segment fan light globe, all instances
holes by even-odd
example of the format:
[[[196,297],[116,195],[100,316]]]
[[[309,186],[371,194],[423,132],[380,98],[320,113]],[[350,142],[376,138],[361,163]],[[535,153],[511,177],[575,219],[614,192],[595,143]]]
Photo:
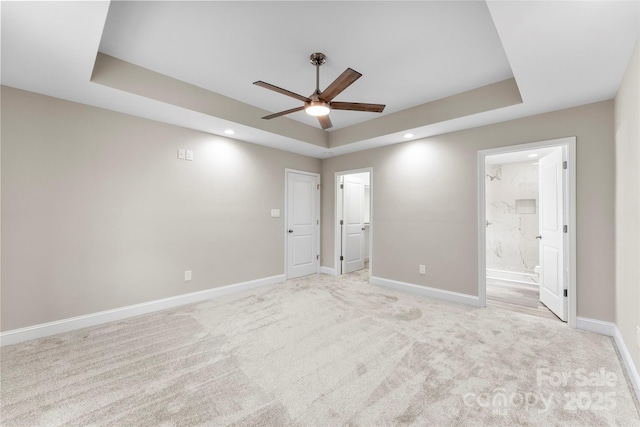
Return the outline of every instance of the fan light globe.
[[[313,101],[308,103],[305,107],[305,112],[312,116],[324,116],[329,114],[330,110],[329,106],[325,102],[319,101]]]

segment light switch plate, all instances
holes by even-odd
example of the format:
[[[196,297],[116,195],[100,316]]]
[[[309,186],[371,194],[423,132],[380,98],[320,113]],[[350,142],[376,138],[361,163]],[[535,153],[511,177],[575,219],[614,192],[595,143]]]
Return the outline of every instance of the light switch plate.
[[[191,161],[193,161],[194,157],[194,153],[193,150],[186,150],[186,160]]]
[[[186,270],[184,273],[184,279],[185,281],[189,281],[192,280],[192,271],[190,270]]]
[[[282,215],[280,215],[280,210],[278,209],[272,209],[271,212],[271,217],[274,218],[278,218]]]
[[[185,159],[186,154],[186,150],[184,149],[178,149],[178,159]]]
[[[639,349],[640,347],[640,326],[637,326],[637,345]]]

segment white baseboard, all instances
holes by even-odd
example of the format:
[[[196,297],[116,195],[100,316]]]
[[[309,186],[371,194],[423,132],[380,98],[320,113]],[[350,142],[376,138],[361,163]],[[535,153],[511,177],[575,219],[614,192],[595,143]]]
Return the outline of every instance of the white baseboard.
[[[631,356],[624,340],[616,324],[587,318],[577,317],[576,322],[576,328],[582,330],[594,332],[613,337],[621,356],[634,390],[639,400],[640,398],[640,376]]]
[[[621,334],[619,330],[616,325],[614,338],[619,350],[623,360],[633,387],[639,400],[640,400],[640,376]]]
[[[369,282],[375,285],[383,286],[407,292],[415,293],[429,297],[478,307],[482,306],[481,302],[478,296],[475,296],[444,290],[408,283],[377,277],[371,277]]]
[[[609,322],[602,321],[588,318],[580,317],[576,317],[576,329],[598,333],[604,335],[613,337],[617,328],[616,324]]]
[[[325,267],[326,266],[321,266],[320,268],[320,272],[321,274],[325,274],[335,276],[337,275],[337,272],[335,268]]]
[[[284,282],[287,278],[283,275],[273,276],[210,289],[176,296],[90,314],[60,320],[4,332],[0,333],[0,346],[4,346],[75,330],[158,311],[244,291],[268,285]]]
[[[493,279],[517,283],[527,284],[534,285],[539,285],[539,279],[538,274],[534,274],[525,272],[521,272],[502,270],[492,269],[486,268],[486,275],[487,279]]]

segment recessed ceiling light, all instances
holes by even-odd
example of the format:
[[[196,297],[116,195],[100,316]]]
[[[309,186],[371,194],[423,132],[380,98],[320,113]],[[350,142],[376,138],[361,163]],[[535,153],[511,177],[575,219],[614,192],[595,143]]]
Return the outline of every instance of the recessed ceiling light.
[[[535,162],[533,163],[531,164],[533,165],[539,165],[539,162]]]
[[[402,136],[405,138],[411,138],[415,136],[413,133],[407,133]]]
[[[226,129],[224,132],[225,134],[230,135],[234,135],[235,133],[235,131],[231,129]]]
[[[328,151],[323,153],[325,155],[331,155],[334,153],[329,151]]]
[[[528,157],[530,158],[534,158],[538,157],[538,154],[532,153],[534,154],[529,154]]]

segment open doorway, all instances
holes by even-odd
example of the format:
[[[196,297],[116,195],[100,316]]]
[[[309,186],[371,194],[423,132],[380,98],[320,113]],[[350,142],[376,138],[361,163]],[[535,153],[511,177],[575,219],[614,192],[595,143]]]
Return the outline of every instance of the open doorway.
[[[371,271],[372,217],[371,203],[372,175],[371,168],[367,168],[336,173],[336,235],[335,239],[336,245],[336,273],[339,275],[348,273],[359,272],[369,278]]]
[[[562,320],[575,327],[575,167],[575,137],[479,152],[479,171],[483,172],[479,180],[479,216],[482,220],[479,224],[479,295],[486,305],[536,316]]]

